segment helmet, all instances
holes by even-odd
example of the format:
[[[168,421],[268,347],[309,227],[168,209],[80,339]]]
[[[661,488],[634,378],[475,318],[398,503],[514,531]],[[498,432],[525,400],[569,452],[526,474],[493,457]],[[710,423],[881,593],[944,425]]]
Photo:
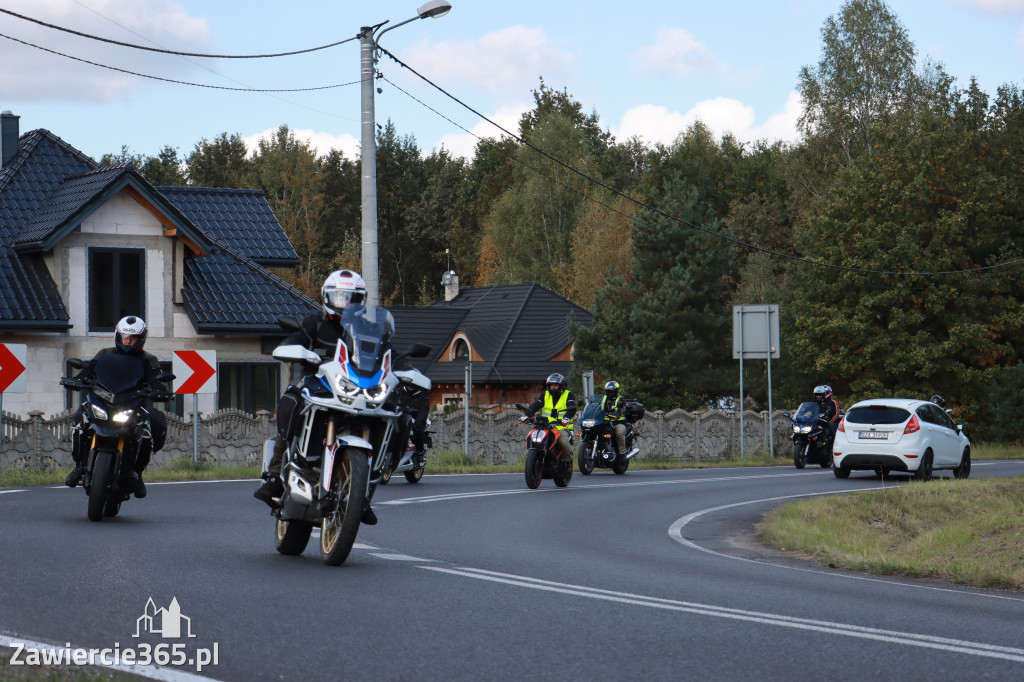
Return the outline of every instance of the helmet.
[[[814,388],[814,398],[819,404],[832,397],[833,392],[830,386],[826,385],[819,385]]]
[[[148,336],[148,329],[146,323],[141,317],[133,316],[128,316],[121,319],[117,324],[115,328],[115,345],[118,351],[124,353],[140,351],[143,347]]]
[[[618,382],[614,381],[608,381],[605,386],[604,389],[605,396],[609,399],[613,401],[617,398],[618,393],[620,386]]]
[[[565,389],[567,384],[564,376],[557,373],[552,373],[547,379],[545,383],[548,390],[554,393],[557,393]]]
[[[934,395],[930,398],[930,402],[935,404],[941,408],[944,408],[945,400],[939,395]]]
[[[321,290],[321,300],[324,312],[331,318],[341,315],[345,308],[352,304],[366,302],[366,286],[362,277],[356,272],[349,270],[339,270],[331,273],[326,279]]]

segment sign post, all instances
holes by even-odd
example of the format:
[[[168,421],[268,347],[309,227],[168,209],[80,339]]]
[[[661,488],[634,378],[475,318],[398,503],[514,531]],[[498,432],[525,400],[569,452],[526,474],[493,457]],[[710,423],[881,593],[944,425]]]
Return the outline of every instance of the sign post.
[[[4,432],[3,425],[3,396],[4,392],[17,393],[25,393],[27,384],[25,372],[27,361],[27,344],[8,344],[0,343],[0,456],[2,456],[2,449]]]
[[[780,349],[779,334],[779,304],[766,304],[764,305],[738,305],[733,307],[734,331],[733,357],[740,360],[740,455],[744,457],[744,424],[743,419],[744,401],[743,378],[743,358],[767,359],[768,395],[768,427],[770,456],[774,456],[772,409],[771,358],[778,358]]]
[[[217,388],[216,375],[216,351],[212,350],[197,351],[174,351],[172,363],[172,371],[175,376],[173,393],[181,395],[188,394],[193,394],[193,409],[192,414],[194,442],[194,464],[198,467],[198,393],[216,393]]]

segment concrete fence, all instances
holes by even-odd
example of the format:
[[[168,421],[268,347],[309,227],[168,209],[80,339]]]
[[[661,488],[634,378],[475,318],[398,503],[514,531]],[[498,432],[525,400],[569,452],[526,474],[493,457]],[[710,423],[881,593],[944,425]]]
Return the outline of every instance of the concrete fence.
[[[740,422],[738,414],[721,412],[692,412],[674,410],[668,413],[648,412],[635,426],[641,458],[652,457],[690,461],[722,458],[740,452]],[[44,419],[42,412],[32,411],[26,419],[9,413],[2,414],[0,469],[43,470],[67,469],[71,467],[71,426],[74,412],[69,411]],[[198,445],[199,461],[208,464],[256,466],[261,465],[263,442],[274,435],[277,427],[265,410],[253,415],[233,409],[226,409],[204,416],[200,413]],[[471,410],[469,421],[469,458],[475,462],[495,464],[516,463],[526,456],[525,438],[530,426],[518,423],[519,411],[480,414]],[[178,458],[193,458],[193,423],[167,414],[168,432],[166,446],[153,456],[151,467],[159,468]],[[465,446],[465,414],[459,410],[448,415],[432,414],[433,441],[435,449],[463,451]],[[743,442],[745,455],[764,454],[769,450],[768,413],[747,411],[743,418]],[[790,423],[777,411],[773,419],[775,456],[789,456]]]

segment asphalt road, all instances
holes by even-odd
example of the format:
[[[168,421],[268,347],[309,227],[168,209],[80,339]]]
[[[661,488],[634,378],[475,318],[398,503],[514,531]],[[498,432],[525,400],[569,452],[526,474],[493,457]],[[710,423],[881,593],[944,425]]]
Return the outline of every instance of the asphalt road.
[[[256,481],[149,485],[149,498],[127,502],[118,518],[90,523],[83,491],[52,487],[0,492],[0,641],[88,649],[134,649],[179,644],[183,665],[144,669],[145,675],[168,680],[196,680],[195,658],[216,649],[217,662],[206,666],[199,675],[221,680],[618,680],[625,679],[776,680],[1024,680],[1024,594],[978,590],[939,582],[871,577],[795,560],[757,545],[752,528],[766,509],[797,497],[880,487],[881,480],[860,471],[841,482],[829,470],[780,467],[662,471],[575,473],[569,488],[526,490],[522,475],[427,476],[416,486],[397,479],[376,494],[379,526],[361,528],[356,549],[341,568],[324,567],[317,554],[316,534],[302,557],[281,557],[273,548],[274,522],[265,507],[251,497]],[[180,605],[184,637],[174,640],[146,630],[147,601],[158,609]],[[973,477],[1024,475],[1024,462],[974,462]]]

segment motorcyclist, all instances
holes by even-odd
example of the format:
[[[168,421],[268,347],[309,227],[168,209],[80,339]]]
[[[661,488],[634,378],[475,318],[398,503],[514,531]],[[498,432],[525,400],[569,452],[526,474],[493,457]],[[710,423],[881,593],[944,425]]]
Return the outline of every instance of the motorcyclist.
[[[814,388],[813,394],[815,402],[819,405],[819,421],[821,421],[826,425],[830,432],[830,437],[833,442],[838,428],[839,414],[840,410],[837,402],[834,398],[832,388],[828,385],[819,385]]]
[[[945,410],[946,401],[939,395],[934,395],[929,399],[932,403]]]
[[[627,430],[625,414],[625,402],[619,394],[620,384],[615,381],[608,381],[605,385],[601,406],[608,420],[613,424],[616,449],[621,456],[627,454],[626,445],[626,436]]]
[[[321,310],[306,316],[301,323],[301,329],[292,333],[279,345],[301,345],[310,350],[335,347],[346,332],[341,324],[342,317],[349,306],[364,305],[366,298],[366,285],[359,273],[349,270],[338,270],[329,274],[321,289]],[[264,483],[254,493],[254,497],[273,507],[284,492],[284,485],[280,475],[283,454],[287,446],[286,434],[282,432],[283,425],[288,424],[299,404],[300,389],[292,384],[284,393],[278,404],[278,432],[275,438],[273,455],[267,470],[263,475]],[[377,518],[368,501],[360,521],[369,525],[377,524]],[[423,431],[417,434],[414,427],[413,441],[420,440],[416,447],[423,447]],[[426,422],[426,410],[422,410],[422,421]]]
[[[567,390],[567,383],[564,376],[554,372],[545,381],[546,389],[542,395],[525,409],[527,419],[533,417],[539,410],[552,422],[562,422],[557,443],[562,454],[562,458],[572,464],[572,455],[570,441],[571,428],[569,424],[577,411],[576,401],[572,393]]]
[[[141,358],[145,365],[145,381],[160,391],[168,391],[164,382],[152,382],[153,377],[161,372],[160,362],[155,356],[143,350],[148,334],[148,328],[144,320],[137,316],[125,316],[115,326],[115,347],[100,350],[74,378],[82,380],[95,380],[95,368],[100,358],[109,354],[118,353]],[[152,400],[145,400],[143,404],[149,413],[148,424],[137,453],[133,475],[133,492],[137,498],[144,498],[147,493],[141,474],[150,461],[152,453],[159,451],[165,443],[167,428],[165,414],[153,407]],[[87,470],[88,457],[91,444],[84,434],[84,426],[88,417],[83,403],[76,412],[73,419],[72,442],[72,455],[75,465],[64,481],[66,485],[73,488],[81,482]]]

